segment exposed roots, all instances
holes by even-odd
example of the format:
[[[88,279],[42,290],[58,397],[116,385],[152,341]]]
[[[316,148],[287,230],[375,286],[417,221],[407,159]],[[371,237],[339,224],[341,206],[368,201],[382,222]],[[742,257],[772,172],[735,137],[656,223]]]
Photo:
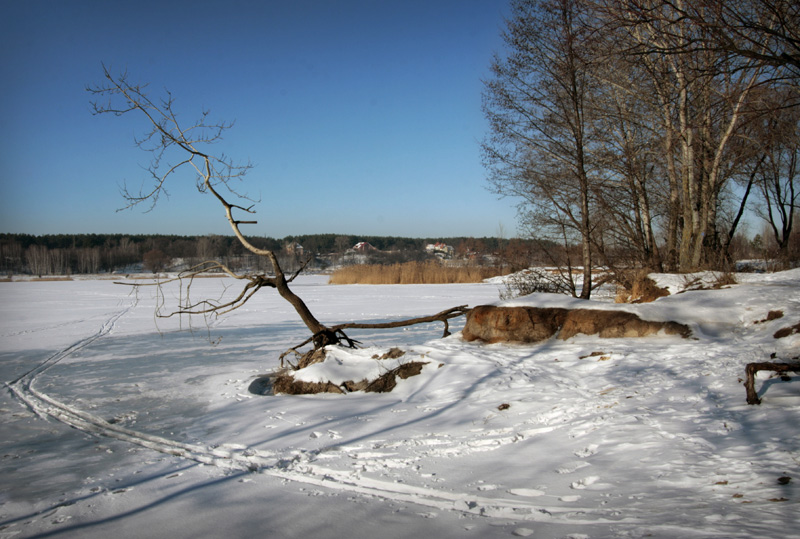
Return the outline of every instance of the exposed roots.
[[[292,369],[296,370],[317,362],[314,358],[316,353],[329,345],[341,345],[350,348],[358,348],[361,343],[349,337],[343,330],[348,329],[391,329],[432,322],[442,322],[444,326],[443,337],[450,336],[448,320],[465,315],[469,312],[468,305],[462,305],[439,312],[433,315],[392,322],[380,323],[346,323],[324,328],[299,344],[290,348],[279,356],[281,368],[288,364]],[[295,366],[285,358],[292,354],[299,359]],[[298,350],[309,344],[313,344],[313,350],[303,353]]]

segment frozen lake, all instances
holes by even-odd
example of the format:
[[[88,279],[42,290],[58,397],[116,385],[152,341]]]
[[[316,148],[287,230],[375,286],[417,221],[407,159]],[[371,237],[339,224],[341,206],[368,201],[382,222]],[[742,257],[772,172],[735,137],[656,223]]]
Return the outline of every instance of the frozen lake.
[[[600,308],[625,308],[655,320],[664,313],[693,327],[693,339],[662,336],[624,340],[582,336],[525,346],[465,344],[457,334],[442,340],[440,322],[401,330],[348,332],[372,352],[398,346],[408,351],[404,360],[428,361],[421,375],[401,382],[391,394],[256,396],[247,391],[253,379],[277,367],[280,353],[309,336],[292,309],[271,290],[264,290],[241,309],[219,319],[154,319],[155,288],[132,291],[106,280],[0,283],[0,374],[8,389],[2,393],[0,428],[3,479],[0,489],[0,537],[154,537],[159,536],[406,537],[417,532],[439,537],[685,537],[797,537],[796,511],[800,478],[800,392],[796,380],[759,379],[763,405],[747,406],[739,379],[747,362],[800,355],[800,336],[774,339],[775,330],[800,322],[800,271],[746,279],[729,290],[684,293],[641,306],[594,305]],[[300,277],[294,288],[323,323],[393,320],[427,315],[465,303],[471,306],[499,301],[497,285],[329,286],[323,276]],[[233,279],[201,279],[192,286],[195,297],[221,297],[239,292]],[[569,298],[544,296],[525,301],[570,304]],[[782,310],[784,317],[765,322],[769,310]],[[179,296],[175,286],[165,288],[167,302]]]

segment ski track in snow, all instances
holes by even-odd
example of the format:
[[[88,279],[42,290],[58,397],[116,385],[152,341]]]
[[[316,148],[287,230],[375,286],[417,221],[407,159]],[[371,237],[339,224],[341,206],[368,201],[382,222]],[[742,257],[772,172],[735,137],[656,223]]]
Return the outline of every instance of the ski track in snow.
[[[119,320],[137,306],[135,301],[112,315],[97,332],[66,347],[6,386],[36,414],[43,418],[49,417],[88,434],[112,438],[166,454],[217,467],[223,470],[257,472],[283,479],[346,492],[375,496],[441,510],[452,510],[488,517],[512,518],[526,521],[553,522],[561,519],[573,525],[594,524],[606,521],[602,517],[589,520],[575,518],[588,513],[589,509],[548,507],[518,499],[491,498],[383,481],[348,472],[333,470],[308,462],[308,456],[282,459],[272,452],[259,451],[240,444],[224,444],[213,446],[185,443],[123,427],[69,405],[35,389],[36,378],[66,358],[111,333]],[[552,431],[549,426],[516,433],[506,429],[483,432],[481,438],[457,442],[444,438],[426,437],[422,440],[410,440],[405,446],[427,446],[431,448],[417,455],[451,456],[491,450],[525,437]],[[350,452],[351,459],[365,471],[368,466],[377,469],[392,467],[384,452]],[[410,464],[409,460],[398,459],[394,466],[401,469]],[[518,491],[517,496],[530,496],[529,492]],[[384,449],[391,446],[377,444],[375,448]],[[616,522],[636,522],[631,519]]]
[[[636,519],[608,520],[600,516],[592,519],[581,519],[576,516],[591,514],[590,509],[549,507],[519,499],[490,498],[401,484],[364,477],[358,473],[338,471],[307,462],[309,456],[282,459],[272,452],[261,451],[237,444],[206,445],[185,443],[123,427],[53,398],[35,388],[37,378],[59,362],[110,334],[119,320],[136,307],[136,299],[131,304],[112,315],[97,332],[76,342],[54,354],[39,365],[6,386],[35,413],[42,418],[49,417],[88,434],[112,438],[166,454],[217,467],[226,471],[244,471],[257,472],[283,479],[346,492],[368,495],[415,504],[439,510],[452,510],[488,517],[511,518],[528,521],[556,522],[560,519],[572,525],[591,524],[606,522],[636,522]],[[417,460],[423,456],[448,457],[492,450],[526,437],[551,431],[552,427],[541,427],[516,433],[507,429],[484,431],[480,438],[458,441],[446,438],[427,437],[402,444],[416,449],[428,447],[411,460]],[[383,452],[351,452],[350,457],[363,471],[384,469],[393,465]],[[394,467],[403,468],[412,463],[407,459],[396,459]],[[387,448],[378,443],[378,449]]]

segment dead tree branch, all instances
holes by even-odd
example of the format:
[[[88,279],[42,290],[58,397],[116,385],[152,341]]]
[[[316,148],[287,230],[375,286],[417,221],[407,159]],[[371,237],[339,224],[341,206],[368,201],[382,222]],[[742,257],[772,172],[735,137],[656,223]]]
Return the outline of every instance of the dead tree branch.
[[[296,275],[287,280],[274,252],[256,247],[249,242],[239,228],[241,224],[256,222],[239,220],[234,217],[234,210],[254,213],[253,207],[231,203],[219,188],[223,187],[238,198],[248,198],[237,193],[230,184],[232,180],[242,178],[250,169],[252,165],[238,165],[224,155],[218,156],[202,151],[203,147],[219,140],[232,123],[211,123],[207,121],[208,111],[203,111],[199,120],[187,128],[181,125],[174,110],[174,101],[171,95],[157,103],[146,95],[144,86],[130,83],[125,73],[115,76],[103,65],[106,84],[88,89],[93,95],[106,101],[95,101],[92,106],[95,114],[111,114],[119,116],[135,111],[140,112],[150,121],[151,128],[142,138],[135,141],[139,147],[154,154],[148,169],[153,179],[153,186],[136,194],[124,190],[123,195],[128,203],[128,208],[147,202],[154,206],[165,189],[167,181],[181,169],[188,167],[196,173],[199,192],[212,194],[224,208],[226,217],[238,241],[249,251],[270,261],[274,276],[260,275],[239,275],[227,269],[230,276],[249,281],[243,291],[234,301],[222,304],[200,302],[176,310],[171,314],[221,314],[237,308],[251,298],[254,293],[264,286],[275,288],[281,296],[291,304],[311,332],[317,337],[314,341],[316,346],[339,343],[339,339],[316,319],[303,301],[287,285]],[[180,157],[169,164],[170,150],[175,150]],[[206,272],[209,268],[201,268],[198,272]]]
[[[762,362],[748,363],[745,370],[746,374],[745,386],[747,403],[751,405],[756,405],[761,403],[761,399],[759,398],[755,389],[755,374],[759,371],[767,370],[782,374],[789,372],[800,372],[800,363],[784,363]]]
[[[223,154],[217,155],[206,151],[205,147],[220,140],[233,123],[208,121],[209,112],[204,110],[197,121],[187,127],[179,121],[174,106],[176,101],[167,90],[165,98],[154,102],[146,93],[146,86],[130,83],[126,73],[115,76],[103,64],[104,84],[86,89],[97,99],[92,103],[94,114],[111,114],[118,117],[132,112],[141,114],[149,121],[150,129],[140,138],[134,138],[138,147],[152,154],[148,170],[153,184],[132,194],[125,186],[121,191],[129,209],[144,203],[150,203],[148,211],[154,207],[161,194],[166,194],[166,183],[184,169],[195,172],[197,189],[202,193],[210,193],[221,205],[234,235],[245,249],[270,261],[272,274],[238,274],[218,261],[206,261],[173,278],[154,283],[160,292],[162,285],[176,281],[181,283],[181,297],[178,307],[162,315],[163,298],[162,294],[155,315],[161,319],[179,315],[219,315],[231,312],[245,304],[263,287],[275,288],[280,296],[291,304],[312,335],[306,341],[283,354],[280,358],[311,342],[315,351],[332,344],[343,344],[355,348],[359,343],[346,335],[345,329],[388,329],[441,320],[445,325],[444,335],[448,335],[448,320],[466,313],[466,306],[455,307],[428,317],[380,324],[349,323],[328,327],[316,318],[302,299],[293,292],[289,285],[309,263],[309,257],[293,275],[287,278],[274,251],[255,247],[240,230],[242,224],[255,224],[256,220],[242,220],[235,217],[234,211],[255,214],[254,204],[244,205],[231,202],[229,198],[250,200],[247,196],[239,194],[232,185],[232,180],[240,180],[253,166],[249,164],[237,164]],[[246,283],[237,296],[227,301],[204,299],[193,302],[190,292],[194,279],[209,272],[221,272]],[[121,283],[141,287],[142,283]]]
[[[434,322],[444,322],[444,330],[443,337],[449,336],[449,320],[457,317],[464,316],[469,310],[467,305],[462,305],[445,310],[433,315],[405,320],[382,323],[346,323],[332,326],[331,329],[337,331],[347,329],[389,329],[409,326],[419,324]]]

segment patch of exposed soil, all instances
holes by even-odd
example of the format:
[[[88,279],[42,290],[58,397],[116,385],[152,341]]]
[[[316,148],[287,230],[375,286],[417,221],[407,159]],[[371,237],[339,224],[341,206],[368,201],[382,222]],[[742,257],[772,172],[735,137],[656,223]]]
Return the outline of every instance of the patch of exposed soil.
[[[770,310],[765,318],[761,320],[754,322],[757,324],[766,322],[782,318],[785,314],[779,310]]]
[[[346,393],[344,389],[331,382],[309,382],[296,380],[289,374],[277,376],[272,387],[272,391],[274,395],[281,394],[293,395],[306,394],[329,393],[337,393],[341,394]]]
[[[401,357],[405,355],[405,351],[402,350],[396,347],[393,347],[387,352],[379,356],[376,353],[373,357],[373,359],[378,359],[382,360],[387,359],[396,359]]]
[[[556,336],[560,339],[565,340],[578,334],[595,335],[604,338],[633,337],[642,337],[659,333],[676,334],[687,338],[691,333],[688,326],[673,321],[663,322],[641,320],[636,314],[623,311],[612,311],[588,309],[541,308],[535,307],[502,307],[485,305],[476,307],[469,312],[462,336],[467,341],[479,340],[487,343],[508,342],[535,343]]]
[[[800,321],[796,324],[788,327],[782,328],[775,332],[773,336],[776,339],[784,338],[797,333],[800,333]]]

